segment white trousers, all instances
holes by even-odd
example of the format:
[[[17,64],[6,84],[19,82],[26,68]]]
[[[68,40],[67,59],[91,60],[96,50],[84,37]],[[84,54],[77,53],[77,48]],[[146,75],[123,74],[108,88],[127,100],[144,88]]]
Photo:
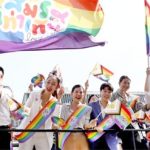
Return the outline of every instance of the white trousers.
[[[42,133],[38,132],[40,133],[35,133],[30,139],[23,143],[19,143],[19,150],[33,150],[33,147],[35,144],[36,150],[50,150],[50,148],[47,137],[46,133]]]

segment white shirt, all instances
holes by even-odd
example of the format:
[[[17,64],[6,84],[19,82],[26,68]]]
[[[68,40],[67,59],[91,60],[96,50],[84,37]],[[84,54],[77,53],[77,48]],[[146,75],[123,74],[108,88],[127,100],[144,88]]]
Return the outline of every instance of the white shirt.
[[[11,124],[10,111],[8,104],[8,101],[9,97],[12,97],[12,91],[7,87],[5,87],[1,86],[0,89],[0,126],[9,125]]]

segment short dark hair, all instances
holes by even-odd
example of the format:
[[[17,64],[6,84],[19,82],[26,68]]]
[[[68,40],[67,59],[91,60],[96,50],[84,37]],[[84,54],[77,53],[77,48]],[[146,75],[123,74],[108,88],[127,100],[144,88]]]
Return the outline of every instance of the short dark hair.
[[[96,95],[92,94],[91,94],[88,99],[88,103],[89,103],[92,97]]]
[[[119,85],[124,79],[128,79],[130,82],[131,80],[128,76],[124,75],[122,76],[121,76],[119,80]]]
[[[101,91],[107,87],[109,91],[113,92],[114,89],[113,88],[111,84],[109,83],[103,83],[100,87],[100,91]]]
[[[79,84],[77,84],[73,86],[71,92],[72,94],[76,88],[81,88],[85,89]]]
[[[3,74],[4,76],[4,71],[3,67],[0,66],[0,70]]]

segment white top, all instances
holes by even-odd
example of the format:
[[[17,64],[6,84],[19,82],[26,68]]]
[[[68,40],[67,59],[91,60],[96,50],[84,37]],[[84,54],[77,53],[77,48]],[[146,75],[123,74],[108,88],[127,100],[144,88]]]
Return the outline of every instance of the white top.
[[[10,112],[8,104],[8,101],[9,97],[12,97],[12,91],[8,88],[10,87],[0,86],[0,126],[9,125],[11,124]]]

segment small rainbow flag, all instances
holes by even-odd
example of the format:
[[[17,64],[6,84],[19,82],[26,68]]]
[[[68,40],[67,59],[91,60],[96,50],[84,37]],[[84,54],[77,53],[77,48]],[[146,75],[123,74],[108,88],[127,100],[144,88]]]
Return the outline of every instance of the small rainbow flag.
[[[39,74],[35,76],[31,79],[31,83],[35,86],[33,87],[39,86],[37,87],[42,88],[43,83],[45,79],[45,77],[41,74]]]
[[[146,41],[147,55],[150,55],[150,6],[148,1],[146,0],[145,1],[145,25],[146,37]]]
[[[57,126],[63,127],[65,125],[65,121],[61,118],[54,116],[52,116],[51,119],[53,123],[59,125]]]
[[[113,74],[114,73],[102,65],[98,64],[97,63],[92,71],[93,76],[95,76],[97,78],[102,80],[103,81],[108,82],[111,77]]]
[[[47,103],[39,112],[33,119],[26,127],[25,129],[39,129],[45,122],[50,116],[53,112],[57,103],[55,99],[50,99]],[[20,143],[22,143],[26,141],[30,138],[32,137],[32,135],[36,132],[21,132],[20,134],[16,135],[15,139],[16,138]]]
[[[28,116],[30,112],[30,108],[25,106],[24,105],[20,103],[16,100],[13,98],[9,97],[8,100],[8,105],[11,113],[11,117],[12,117],[16,120],[22,119],[26,116]]]
[[[121,129],[125,129],[131,122],[132,121],[132,117],[130,112],[127,107],[123,104],[121,104],[121,108],[120,115],[115,115],[115,122]]]
[[[110,115],[108,116],[101,122],[100,123],[98,126],[100,129],[105,130],[110,129],[115,123],[113,117]],[[100,138],[105,132],[100,132],[102,133],[96,132],[87,132],[86,134],[88,139],[92,142],[93,142]]]
[[[88,107],[85,105],[81,105],[77,110],[72,113],[66,122],[66,123],[62,129],[67,130],[71,130],[75,128],[75,127],[83,116],[89,111],[89,107]],[[66,140],[70,134],[69,132],[61,132],[59,135],[59,148],[62,149],[63,149],[64,145],[64,144]]]

